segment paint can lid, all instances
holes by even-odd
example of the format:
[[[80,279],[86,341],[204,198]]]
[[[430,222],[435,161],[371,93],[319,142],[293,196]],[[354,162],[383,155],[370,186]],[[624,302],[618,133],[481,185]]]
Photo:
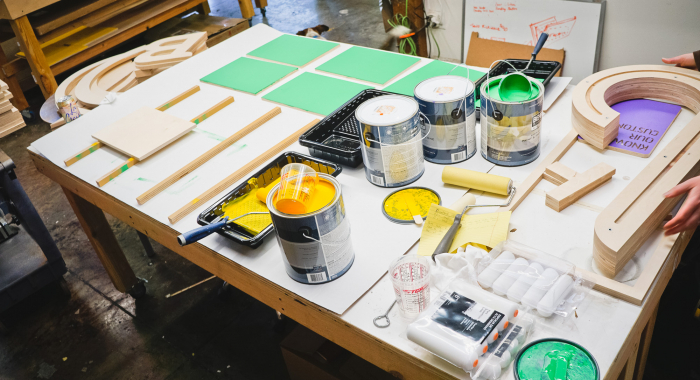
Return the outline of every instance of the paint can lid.
[[[449,102],[461,99],[473,92],[474,84],[466,78],[459,76],[445,75],[427,79],[421,82],[415,87],[414,92],[416,98],[427,101],[440,103],[445,102]]]
[[[355,115],[358,121],[362,123],[374,126],[387,126],[399,124],[406,121],[415,116],[418,111],[418,103],[412,98],[400,95],[385,95],[370,99],[361,104],[357,109]]]

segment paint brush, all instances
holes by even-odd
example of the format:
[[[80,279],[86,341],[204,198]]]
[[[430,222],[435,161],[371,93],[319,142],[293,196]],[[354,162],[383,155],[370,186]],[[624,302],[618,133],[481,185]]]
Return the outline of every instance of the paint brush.
[[[240,216],[230,219],[226,217],[221,221],[197,228],[179,235],[177,238],[180,245],[183,246],[193,243],[202,239],[224,228],[227,224],[235,221],[246,216],[253,214],[269,214],[269,212],[249,212]]]

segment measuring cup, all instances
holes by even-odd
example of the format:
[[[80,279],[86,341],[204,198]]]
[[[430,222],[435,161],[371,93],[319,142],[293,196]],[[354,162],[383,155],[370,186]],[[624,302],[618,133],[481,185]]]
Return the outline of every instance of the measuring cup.
[[[299,163],[294,163],[284,166],[281,171],[280,182],[280,187],[276,197],[275,206],[278,211],[288,214],[303,214],[307,213],[308,208],[314,195],[318,181],[318,174],[312,167]]]
[[[428,308],[430,301],[430,286],[429,282],[430,274],[430,263],[426,257],[413,255],[406,255],[398,258],[390,264],[389,272],[396,298],[396,302],[400,309],[403,317],[410,318],[415,318],[423,311]]]

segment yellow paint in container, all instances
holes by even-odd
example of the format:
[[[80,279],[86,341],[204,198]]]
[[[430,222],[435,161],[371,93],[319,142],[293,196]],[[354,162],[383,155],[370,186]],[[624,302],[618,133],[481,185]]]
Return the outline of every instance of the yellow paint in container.
[[[334,198],[336,193],[334,185],[321,177],[316,185],[313,197],[309,201],[306,209],[306,213],[311,213],[319,210],[329,204]],[[291,215],[298,215],[304,213],[284,212]],[[278,209],[279,211],[283,212],[285,211],[279,210],[279,206]]]
[[[264,202],[260,202],[257,197],[257,190],[253,189],[243,196],[235,199],[227,204],[222,209],[224,212],[224,216],[228,217],[232,219],[250,212],[270,212]],[[234,221],[233,223],[238,225],[253,235],[257,235],[269,225],[272,223],[271,218],[269,214],[252,214]],[[257,187],[257,181],[253,178],[248,183]]]

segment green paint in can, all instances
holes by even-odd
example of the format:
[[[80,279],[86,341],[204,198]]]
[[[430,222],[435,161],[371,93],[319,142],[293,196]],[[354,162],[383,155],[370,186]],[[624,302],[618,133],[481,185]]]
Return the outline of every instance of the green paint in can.
[[[548,338],[531,342],[522,348],[515,358],[513,368],[516,380],[540,380],[544,379],[557,380],[600,380],[600,373],[597,362],[589,352],[577,343],[563,339],[553,338]]]

